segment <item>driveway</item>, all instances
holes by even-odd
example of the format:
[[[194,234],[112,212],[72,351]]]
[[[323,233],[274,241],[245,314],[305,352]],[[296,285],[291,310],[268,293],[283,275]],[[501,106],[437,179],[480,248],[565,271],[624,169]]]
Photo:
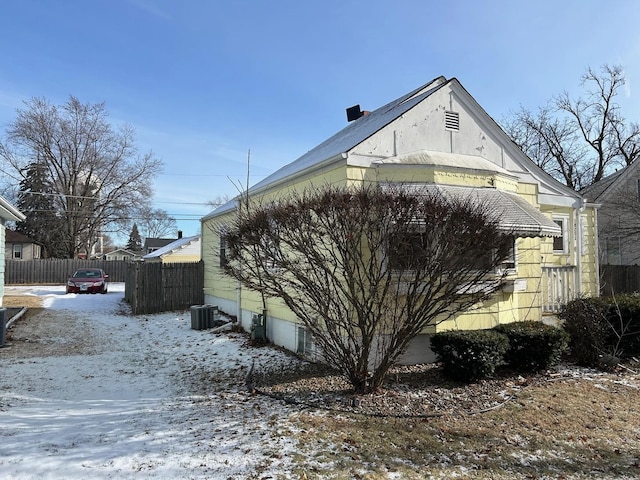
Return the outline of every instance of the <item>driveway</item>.
[[[32,309],[10,328],[7,339],[11,346],[0,351],[0,478],[37,479],[165,478],[169,479],[264,478],[286,474],[289,459],[297,448],[290,434],[288,419],[295,412],[280,403],[265,397],[249,395],[245,387],[245,375],[251,364],[276,364],[288,361],[286,356],[272,349],[247,347],[245,335],[191,330],[189,311],[132,317],[123,301],[124,284],[111,284],[107,295],[65,295],[63,287],[6,287],[5,296],[22,295],[42,308]]]

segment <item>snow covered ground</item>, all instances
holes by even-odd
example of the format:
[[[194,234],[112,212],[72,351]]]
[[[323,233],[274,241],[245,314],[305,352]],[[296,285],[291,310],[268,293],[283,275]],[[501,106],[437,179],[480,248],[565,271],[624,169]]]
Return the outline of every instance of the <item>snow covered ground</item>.
[[[292,360],[272,348],[248,348],[244,335],[191,330],[189,312],[128,317],[123,300],[124,284],[111,284],[107,295],[64,295],[64,287],[6,287],[5,294],[37,295],[44,298],[45,311],[26,320],[51,325],[57,333],[36,343],[47,355],[20,356],[18,342],[8,349],[0,349],[0,479],[123,479],[130,478],[179,479],[293,478],[287,474],[288,460],[297,448],[289,418],[297,412],[276,401],[246,392],[245,375],[252,362],[257,366]]]

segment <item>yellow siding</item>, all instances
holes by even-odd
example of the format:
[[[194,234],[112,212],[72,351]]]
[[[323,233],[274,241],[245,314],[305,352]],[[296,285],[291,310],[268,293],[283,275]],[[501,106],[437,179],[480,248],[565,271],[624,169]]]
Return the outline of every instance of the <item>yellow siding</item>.
[[[376,179],[381,182],[404,183],[434,183],[450,185],[459,185],[477,187],[494,187],[509,191],[515,192],[518,184],[512,179],[502,175],[491,172],[469,172],[453,169],[437,169],[427,168],[423,165],[386,165],[379,167],[376,171]]]
[[[202,257],[204,265],[204,293],[227,299],[233,302],[237,297],[236,283],[230,278],[223,275],[220,268],[219,255],[220,243],[219,228],[233,220],[234,212],[228,214],[214,219],[209,219],[202,222]],[[233,314],[236,312],[225,312],[229,314]]]
[[[517,257],[517,274],[507,277],[507,283],[514,282],[511,286],[499,291],[490,298],[466,312],[437,325],[436,331],[441,331],[455,329],[480,329],[491,328],[499,324],[520,321],[538,321],[542,319],[540,269],[540,238],[521,238],[516,241]],[[509,291],[515,288],[516,280],[518,285],[525,284],[525,291]]]
[[[583,285],[582,290],[582,294],[589,296],[599,296],[599,279],[598,260],[596,223],[595,225],[596,209],[589,207],[585,209],[581,215],[582,221],[582,231],[584,236],[583,241],[584,249],[582,253],[582,279]]]
[[[162,257],[162,263],[183,263],[196,262],[200,261],[200,255],[196,254],[185,255],[175,254],[169,254]]]
[[[238,292],[238,282],[223,274],[220,267],[219,252],[220,244],[219,231],[220,227],[233,221],[235,213],[231,211],[223,216],[205,220],[202,225],[202,243],[203,247],[202,256],[204,263],[204,295],[209,295],[237,302]],[[331,185],[347,185],[347,170],[345,166],[326,170],[321,170],[312,175],[304,176],[295,182],[291,182],[279,189],[262,195],[253,196],[250,200],[255,202],[271,201],[305,191],[306,189]],[[261,295],[256,292],[242,288],[241,295],[241,309],[259,313],[265,309]],[[294,315],[279,299],[266,299],[266,307],[270,316],[293,322],[297,321]],[[364,173],[359,169],[355,168],[349,171],[354,176],[354,180],[362,180]],[[225,312],[234,316],[237,312]]]
[[[420,166],[401,166],[378,168],[343,166],[336,168],[322,169],[283,185],[273,191],[253,197],[251,201],[267,201],[286,197],[309,188],[331,185],[349,185],[387,181],[408,183],[435,182],[446,184],[485,187],[489,185],[517,193],[548,216],[560,215],[568,220],[567,231],[570,235],[567,253],[553,253],[553,238],[517,238],[517,272],[508,279],[512,281],[511,286],[499,291],[490,299],[464,313],[429,328],[424,333],[454,329],[477,329],[490,328],[499,324],[525,320],[538,321],[542,319],[542,266],[576,265],[576,255],[580,249],[574,234],[578,230],[576,210],[566,207],[561,208],[540,206],[537,202],[538,192],[536,184],[518,184],[512,179],[501,175],[463,172],[452,169],[426,169]],[[236,302],[238,295],[238,283],[223,275],[219,265],[219,240],[218,231],[220,226],[233,221],[234,211],[204,222],[202,228],[202,256],[205,267],[205,294]],[[581,214],[584,235],[582,241],[585,248],[581,255],[582,269],[583,293],[597,296],[597,276],[594,208],[587,208]],[[242,310],[262,313],[266,306],[269,316],[291,322],[296,322],[296,318],[279,299],[267,299],[264,305],[260,294],[242,289]],[[237,312],[226,312],[233,315]]]

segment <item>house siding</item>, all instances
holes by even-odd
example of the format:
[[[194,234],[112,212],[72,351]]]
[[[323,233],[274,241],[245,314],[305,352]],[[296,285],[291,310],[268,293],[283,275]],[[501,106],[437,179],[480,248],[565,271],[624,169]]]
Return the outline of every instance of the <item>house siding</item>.
[[[278,299],[266,299],[264,304],[260,295],[256,292],[240,288],[236,281],[225,275],[220,267],[219,251],[220,247],[219,227],[232,223],[235,216],[235,210],[224,215],[202,221],[202,257],[205,267],[204,293],[206,302],[217,306],[226,313],[237,317],[246,330],[250,330],[253,314],[262,314],[266,303],[267,319],[267,334],[271,341],[286,348],[295,350],[296,344],[295,336],[296,316]],[[358,167],[348,168],[343,165],[337,168],[332,167],[301,176],[295,181],[290,182],[276,191],[269,192],[250,198],[254,202],[266,202],[288,197],[309,189],[329,185],[345,185],[355,182],[362,182],[366,171]],[[242,308],[237,307],[239,288]]]
[[[161,261],[164,263],[180,263],[197,262],[201,260],[201,250],[200,241],[195,241],[175,251],[173,251],[161,256]]]
[[[5,259],[10,260],[31,260],[40,258],[40,246],[30,243],[13,243],[9,242],[4,244],[5,246],[5,250],[3,255]],[[21,256],[19,259],[13,256],[14,245],[22,245]]]
[[[602,204],[598,212],[598,220],[600,231],[600,247],[602,263],[618,265],[640,265],[640,242],[637,234],[628,232],[628,225],[638,224],[638,210],[640,206],[640,188],[638,184],[640,177],[639,166],[634,163],[625,168],[631,169],[628,174],[620,178],[621,183],[597,198],[596,202]]]

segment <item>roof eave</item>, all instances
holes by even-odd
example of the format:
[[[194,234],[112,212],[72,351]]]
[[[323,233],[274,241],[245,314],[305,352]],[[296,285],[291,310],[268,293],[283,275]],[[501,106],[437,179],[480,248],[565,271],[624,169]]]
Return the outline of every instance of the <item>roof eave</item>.
[[[26,218],[26,216],[0,195],[0,217],[4,218],[10,221],[24,221]]]

